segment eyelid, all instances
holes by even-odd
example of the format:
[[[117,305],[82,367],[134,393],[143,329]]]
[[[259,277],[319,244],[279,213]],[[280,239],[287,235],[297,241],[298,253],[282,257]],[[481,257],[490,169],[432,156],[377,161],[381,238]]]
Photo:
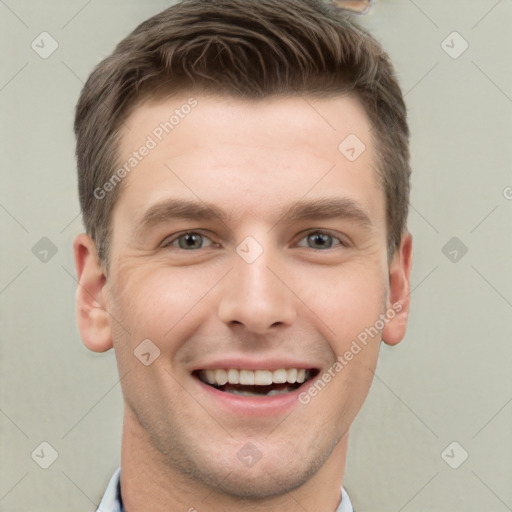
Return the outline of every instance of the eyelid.
[[[331,237],[339,242],[338,246],[344,247],[348,247],[349,243],[345,239],[339,235],[328,229],[320,228],[312,228],[314,229],[309,229],[299,234],[300,237],[295,245],[297,246],[298,243],[309,236],[318,233],[327,235]],[[332,247],[328,249],[321,249],[324,251],[334,248]]]
[[[301,232],[297,235],[298,239],[294,245],[296,246],[301,241],[312,234],[320,233],[330,236],[339,242],[338,246],[347,247],[351,244],[341,236],[328,229],[322,228],[312,228]],[[160,248],[168,248],[174,242],[184,235],[191,234],[197,234],[209,240],[210,244],[205,247],[209,247],[215,243],[212,239],[211,235],[205,234],[204,230],[198,229],[196,230],[184,230],[165,237],[159,245]],[[176,249],[180,249],[178,246]]]
[[[194,234],[199,235],[207,239],[211,242],[207,247],[214,244],[213,240],[212,240],[211,236],[206,235],[202,230],[186,230],[166,236],[159,245],[160,248],[167,248],[173,245],[171,244],[181,237],[190,234]],[[174,247],[177,249],[182,249],[178,247]]]

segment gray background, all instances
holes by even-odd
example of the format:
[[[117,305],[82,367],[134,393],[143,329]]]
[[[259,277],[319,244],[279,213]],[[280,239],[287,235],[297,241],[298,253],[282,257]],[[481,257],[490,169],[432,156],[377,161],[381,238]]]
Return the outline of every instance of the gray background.
[[[358,512],[471,511],[512,511],[512,322],[511,244],[512,218],[511,128],[512,124],[512,72],[510,64],[512,41],[512,0],[380,0],[363,20],[392,55],[408,103],[412,136],[413,187],[409,225],[415,239],[411,322],[405,341],[393,349],[384,345],[371,393],[352,430],[345,483]],[[162,0],[54,1],[0,0],[1,73],[0,78],[1,159],[0,214],[2,245],[0,268],[0,415],[1,451],[0,512],[93,511],[119,459],[122,422],[122,401],[114,353],[93,354],[82,345],[75,325],[74,298],[76,283],[71,247],[74,235],[82,230],[77,199],[72,125],[73,111],[81,86],[92,69],[137,24],[170,4]],[[53,54],[44,60],[30,46],[46,30],[60,45]],[[44,457],[30,456],[45,440],[59,456],[47,470],[37,464],[50,461],[51,449],[43,447]]]

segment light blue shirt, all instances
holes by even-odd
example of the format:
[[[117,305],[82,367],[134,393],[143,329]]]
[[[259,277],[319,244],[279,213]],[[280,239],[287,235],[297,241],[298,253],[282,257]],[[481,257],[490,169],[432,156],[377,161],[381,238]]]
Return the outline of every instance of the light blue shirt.
[[[120,466],[115,472],[110,481],[100,504],[96,512],[124,512],[121,498],[120,481]],[[354,512],[350,499],[344,488],[341,488],[341,502],[336,512]]]

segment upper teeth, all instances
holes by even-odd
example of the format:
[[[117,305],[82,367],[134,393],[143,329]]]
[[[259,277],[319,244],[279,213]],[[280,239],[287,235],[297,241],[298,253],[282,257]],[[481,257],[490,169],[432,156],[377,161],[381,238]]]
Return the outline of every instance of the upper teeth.
[[[201,370],[198,375],[200,379],[210,384],[221,386],[227,384],[256,385],[267,385],[289,383],[302,383],[306,381],[306,369],[289,368],[291,369],[263,370],[227,369]]]

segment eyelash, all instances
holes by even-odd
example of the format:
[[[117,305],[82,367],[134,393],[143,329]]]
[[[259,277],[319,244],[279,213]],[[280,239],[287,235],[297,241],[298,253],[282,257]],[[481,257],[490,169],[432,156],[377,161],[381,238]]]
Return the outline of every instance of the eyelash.
[[[179,239],[188,235],[198,235],[209,240],[213,246],[213,242],[209,236],[199,231],[187,231],[182,233],[168,237],[162,242],[161,247],[164,248],[169,248],[173,243],[178,241]],[[178,247],[175,249],[180,249],[186,251]]]
[[[305,239],[310,236],[315,234],[319,234],[326,235],[332,238],[339,243],[333,245],[333,246],[326,249],[318,249],[318,251],[326,251],[332,249],[337,246],[342,247],[348,247],[348,244],[344,242],[341,238],[335,235],[327,230],[319,229],[315,229],[304,233],[297,243]],[[161,243],[161,248],[169,248],[173,243],[178,241],[181,238],[188,235],[198,235],[209,240],[212,243],[206,247],[208,247],[215,244],[210,237],[198,231],[188,231],[177,235],[175,235],[171,238],[167,238]],[[184,251],[191,252],[195,249],[188,251],[186,249],[182,249],[178,247],[174,247]]]

